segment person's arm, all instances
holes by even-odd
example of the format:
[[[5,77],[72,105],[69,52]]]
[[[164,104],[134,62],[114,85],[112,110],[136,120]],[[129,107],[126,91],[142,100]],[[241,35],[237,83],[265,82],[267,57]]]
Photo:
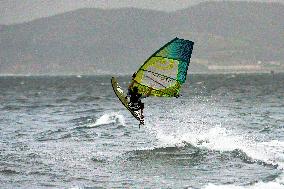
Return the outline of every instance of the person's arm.
[[[133,84],[134,86],[135,80],[131,80],[133,81],[129,84],[128,89],[132,88]]]
[[[128,85],[128,89],[132,88],[132,87],[136,81],[135,78],[137,73],[135,72],[132,76],[132,80],[129,86]]]
[[[131,89],[135,82],[135,80],[132,80],[132,81],[128,87],[127,96],[131,96]]]

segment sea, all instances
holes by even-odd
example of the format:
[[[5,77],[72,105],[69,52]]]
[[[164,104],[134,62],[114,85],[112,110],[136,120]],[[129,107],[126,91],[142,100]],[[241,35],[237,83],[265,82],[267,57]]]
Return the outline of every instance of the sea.
[[[198,189],[284,189],[284,73],[270,74],[189,74],[183,87],[179,98],[170,98],[150,97],[142,100],[145,104],[145,125],[139,129],[139,123],[124,107],[117,98],[112,89],[110,75],[98,76],[0,76],[0,188],[63,188],[70,189],[115,188],[175,188]],[[117,76],[120,85],[126,89],[132,76]]]

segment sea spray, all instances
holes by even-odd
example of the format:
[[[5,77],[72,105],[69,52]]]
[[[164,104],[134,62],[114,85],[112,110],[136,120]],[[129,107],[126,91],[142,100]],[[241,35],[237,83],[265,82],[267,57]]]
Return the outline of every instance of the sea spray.
[[[124,116],[120,114],[117,112],[113,112],[109,113],[106,113],[104,114],[96,120],[94,124],[91,125],[91,127],[95,127],[96,126],[110,124],[114,123],[125,126],[125,121]]]

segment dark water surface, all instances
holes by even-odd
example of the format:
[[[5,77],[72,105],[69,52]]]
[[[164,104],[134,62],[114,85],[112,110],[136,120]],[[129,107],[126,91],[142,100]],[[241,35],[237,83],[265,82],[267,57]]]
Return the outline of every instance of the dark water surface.
[[[138,130],[138,123],[120,103],[114,94],[110,82],[111,76],[25,77],[0,77],[0,184],[1,188],[137,188],[238,188],[284,188],[284,74],[275,74],[229,75],[190,75],[180,98],[158,98],[154,97],[145,99],[145,115],[146,125]],[[130,76],[117,77],[122,86],[126,88]]]

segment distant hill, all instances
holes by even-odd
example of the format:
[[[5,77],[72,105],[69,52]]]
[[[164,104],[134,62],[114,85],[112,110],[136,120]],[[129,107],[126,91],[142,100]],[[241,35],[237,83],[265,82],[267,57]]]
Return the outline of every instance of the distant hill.
[[[250,63],[273,61],[282,63],[284,59],[284,8],[283,4],[275,3],[221,2],[207,2],[182,10],[170,13],[140,9],[128,8],[108,10],[96,9],[83,9],[26,23],[14,25],[0,25],[0,74],[83,74],[130,73],[134,71],[159,47],[176,36],[192,40],[195,42],[194,50],[192,58],[198,60],[207,61],[207,64],[230,65],[237,62]],[[191,72],[199,71],[204,68],[197,61],[193,61]]]

